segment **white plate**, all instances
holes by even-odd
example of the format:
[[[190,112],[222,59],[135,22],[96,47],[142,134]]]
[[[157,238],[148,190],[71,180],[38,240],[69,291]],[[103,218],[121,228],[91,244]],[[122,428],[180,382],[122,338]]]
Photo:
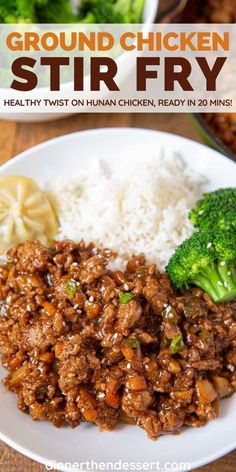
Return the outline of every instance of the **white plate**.
[[[185,428],[179,436],[165,436],[154,442],[148,439],[145,432],[138,428],[124,424],[112,433],[98,431],[97,426],[83,425],[74,430],[67,428],[56,429],[46,422],[33,422],[30,417],[21,413],[16,406],[16,397],[4,389],[2,384],[0,390],[0,438],[18,451],[33,459],[45,464],[53,460],[60,463],[79,463],[93,460],[97,462],[115,462],[119,461],[149,463],[158,462],[169,471],[167,462],[177,464],[173,470],[180,470],[179,463],[189,463],[192,469],[213,461],[236,448],[235,424],[236,420],[236,395],[220,402],[220,418],[199,429]],[[99,158],[108,158],[114,166],[119,159],[127,159],[131,156],[141,154],[144,158],[149,153],[153,154],[161,148],[180,153],[192,169],[206,176],[209,180],[209,190],[224,186],[236,186],[236,165],[225,157],[205,146],[177,136],[147,130],[131,129],[102,129],[67,135],[42,144],[25,152],[0,168],[0,175],[13,174],[22,174],[33,178],[39,182],[53,179],[57,175],[65,174],[72,175],[88,165],[89,161]],[[6,373],[1,367],[0,378]],[[69,468],[61,466],[59,470],[69,470]],[[85,465],[81,470],[86,470]],[[148,470],[144,467],[140,470]]]

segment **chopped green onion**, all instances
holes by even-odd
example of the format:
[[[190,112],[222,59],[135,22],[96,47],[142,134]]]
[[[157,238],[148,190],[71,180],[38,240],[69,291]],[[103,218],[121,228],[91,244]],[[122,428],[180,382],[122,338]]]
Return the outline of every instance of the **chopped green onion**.
[[[138,339],[130,337],[126,338],[126,341],[129,346],[133,348],[137,348],[140,347],[140,341]]]
[[[119,299],[121,304],[126,304],[135,297],[134,296],[132,293],[128,292],[124,293],[126,292],[120,292],[119,295]]]
[[[164,320],[170,323],[177,323],[178,319],[178,317],[177,313],[174,308],[170,305],[168,305],[165,309],[163,313],[163,316]]]
[[[183,349],[185,345],[184,344],[183,337],[181,333],[180,335],[178,335],[174,338],[172,340],[170,345],[170,349],[175,352],[178,352]]]
[[[14,263],[12,262],[7,262],[7,269],[10,270],[14,267]]]
[[[160,348],[163,349],[167,347],[168,347],[168,345],[169,343],[167,338],[163,333],[160,338]]]
[[[67,295],[72,296],[74,296],[76,293],[77,289],[77,285],[75,281],[71,279],[70,279],[66,282],[65,287]]]
[[[37,391],[37,399],[39,400],[43,400],[47,393],[47,386],[44,386],[40,387]]]
[[[199,335],[200,339],[203,341],[207,341],[211,338],[211,334],[209,332],[205,331],[201,331]]]

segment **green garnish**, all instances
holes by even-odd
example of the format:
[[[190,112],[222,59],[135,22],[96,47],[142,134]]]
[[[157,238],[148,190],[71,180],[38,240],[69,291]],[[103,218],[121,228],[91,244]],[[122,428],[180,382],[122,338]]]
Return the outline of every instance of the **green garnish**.
[[[135,338],[129,337],[125,339],[127,340],[126,341],[129,346],[133,348],[137,348],[140,347],[140,343],[141,344],[139,340]]]
[[[14,267],[14,263],[12,262],[7,262],[7,269],[10,270]]]
[[[40,387],[37,391],[37,399],[39,400],[43,400],[47,393],[47,386],[44,386]]]
[[[206,331],[201,331],[199,334],[199,338],[203,341],[209,341],[212,335],[210,335],[212,334]]]
[[[119,295],[119,299],[121,304],[126,304],[134,298],[134,295],[132,293],[128,292],[124,293],[126,292],[120,292]]]
[[[174,338],[172,340],[170,345],[170,349],[175,352],[178,352],[183,349],[185,345],[184,344],[183,337],[181,333],[180,335],[178,335]]]
[[[76,293],[77,289],[77,285],[75,281],[71,279],[70,279],[66,282],[65,287],[67,295],[72,296],[74,296]]]
[[[168,347],[168,345],[169,343],[167,338],[163,333],[160,338],[160,348],[163,349],[167,347]]]

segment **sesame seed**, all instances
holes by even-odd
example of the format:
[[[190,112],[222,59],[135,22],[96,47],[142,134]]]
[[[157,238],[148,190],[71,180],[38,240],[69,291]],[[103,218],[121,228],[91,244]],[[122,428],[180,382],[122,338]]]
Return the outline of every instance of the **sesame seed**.
[[[31,312],[31,308],[29,304],[26,306],[27,311],[30,312]]]
[[[227,365],[227,369],[231,372],[233,373],[235,369],[235,368],[232,364],[228,364],[230,365]]]
[[[105,398],[105,393],[102,392],[98,394],[97,397],[101,399],[101,398]]]
[[[78,266],[78,262],[74,262],[73,264],[72,262],[72,266],[77,267]]]
[[[228,271],[227,273],[229,276],[232,275],[231,271]]]
[[[128,284],[125,283],[124,286],[124,290],[129,290],[129,288]]]
[[[118,333],[115,333],[113,337],[113,339],[117,339],[118,337]]]
[[[223,284],[220,280],[219,282],[218,280],[217,285],[222,286],[223,286]]]
[[[130,369],[131,367],[131,363],[128,363],[127,365],[127,369]]]
[[[207,245],[207,248],[211,248],[212,247],[212,243],[210,241]]]
[[[222,266],[223,266],[227,263],[225,261],[221,261],[220,264]]]
[[[74,307],[75,311],[77,309],[79,305],[77,304],[75,304]]]
[[[227,281],[224,281],[224,287],[227,288],[228,288],[228,284]]]
[[[94,297],[92,296],[90,296],[89,299],[90,302],[93,302],[94,301]]]

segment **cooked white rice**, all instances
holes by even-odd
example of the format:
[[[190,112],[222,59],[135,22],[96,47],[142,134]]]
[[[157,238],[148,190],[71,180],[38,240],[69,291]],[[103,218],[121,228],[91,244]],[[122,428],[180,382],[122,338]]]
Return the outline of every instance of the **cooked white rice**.
[[[108,161],[96,161],[81,173],[71,178],[58,177],[51,190],[58,206],[60,225],[58,239],[68,238],[78,241],[82,239],[87,243],[92,241],[100,247],[108,247],[118,253],[117,265],[127,260],[127,255],[145,253],[147,260],[155,261],[159,269],[163,271],[176,246],[193,233],[193,228],[188,219],[188,212],[193,206],[197,199],[202,195],[204,182],[200,176],[193,173],[184,163],[180,156],[174,155],[162,155],[137,159],[122,160],[112,171]]]

